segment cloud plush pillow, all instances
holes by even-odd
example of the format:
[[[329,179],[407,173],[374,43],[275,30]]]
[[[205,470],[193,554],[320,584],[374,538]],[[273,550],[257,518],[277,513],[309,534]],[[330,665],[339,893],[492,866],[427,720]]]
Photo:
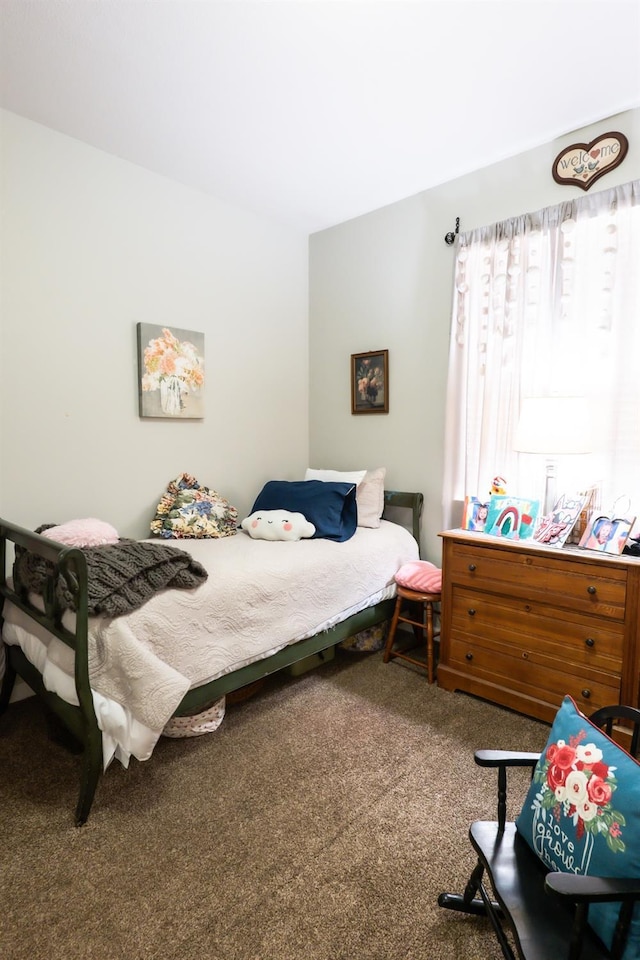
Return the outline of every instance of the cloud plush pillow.
[[[252,512],[270,510],[285,510],[302,513],[315,527],[315,538],[323,538],[343,542],[351,538],[356,532],[357,522],[356,487],[355,483],[342,483],[313,480],[301,481],[268,481],[263,488],[253,505]]]
[[[296,541],[302,538],[312,538],[317,530],[301,513],[284,510],[267,510],[265,511],[256,511],[242,521],[241,527],[254,539],[277,541]]]

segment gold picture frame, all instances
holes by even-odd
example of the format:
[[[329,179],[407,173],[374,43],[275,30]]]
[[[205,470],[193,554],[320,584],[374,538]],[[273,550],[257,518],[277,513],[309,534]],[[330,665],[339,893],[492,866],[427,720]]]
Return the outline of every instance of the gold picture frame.
[[[388,349],[351,354],[351,396],[352,414],[385,414],[389,412],[389,380]]]

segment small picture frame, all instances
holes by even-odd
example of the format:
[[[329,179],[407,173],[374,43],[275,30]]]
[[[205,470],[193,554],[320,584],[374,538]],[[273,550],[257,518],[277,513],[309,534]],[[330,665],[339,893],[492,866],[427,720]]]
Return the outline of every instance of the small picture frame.
[[[385,414],[389,412],[389,384],[388,349],[351,354],[351,414],[370,414],[381,413]]]
[[[489,508],[489,500],[483,501],[479,498],[475,496],[466,496],[464,502],[462,522],[462,529],[469,531],[484,532]]]
[[[580,548],[616,555],[621,554],[635,522],[635,517],[624,516],[618,517],[600,512],[594,512],[591,516],[579,544]]]

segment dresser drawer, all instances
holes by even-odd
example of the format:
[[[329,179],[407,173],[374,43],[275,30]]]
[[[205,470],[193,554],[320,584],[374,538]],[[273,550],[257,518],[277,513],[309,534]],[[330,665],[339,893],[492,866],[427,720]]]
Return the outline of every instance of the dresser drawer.
[[[551,557],[547,552],[521,551],[488,547],[479,547],[473,544],[456,544],[448,559],[447,582],[489,592],[546,604],[600,617],[623,621],[625,615],[627,572],[626,567],[619,567],[602,562],[598,565],[562,557]]]
[[[569,662],[616,673],[621,671],[624,641],[624,624],[614,620],[581,614],[566,608],[558,608],[546,602],[507,598],[454,586],[451,601],[451,635],[473,644],[501,644],[513,648],[514,654],[526,653],[534,649],[561,664]]]
[[[482,646],[453,637],[450,646],[449,667],[461,669],[471,679],[476,679],[507,688],[513,692],[535,697],[542,702],[559,704],[565,695],[571,695],[582,709],[591,712],[599,707],[620,702],[620,674],[610,673],[587,666],[581,669],[563,670],[555,660],[534,649],[527,651],[517,651],[512,648],[503,649],[497,644]]]

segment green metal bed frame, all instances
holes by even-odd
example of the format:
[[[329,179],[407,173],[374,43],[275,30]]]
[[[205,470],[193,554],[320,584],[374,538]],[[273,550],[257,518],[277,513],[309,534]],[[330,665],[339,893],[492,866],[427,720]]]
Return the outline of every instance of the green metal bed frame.
[[[16,678],[21,677],[73,734],[83,747],[80,792],[75,812],[75,822],[78,827],[87,821],[103,766],[102,737],[94,711],[89,675],[88,651],[87,566],[82,549],[63,546],[33,532],[0,519],[0,596],[9,601],[75,651],[75,684],[79,705],[71,705],[45,688],[40,672],[30,662],[18,646],[4,644],[5,671],[0,690],[0,717],[7,710]],[[187,692],[175,712],[174,716],[192,715],[221,697],[335,645],[350,636],[390,618],[395,601],[385,600],[350,617],[329,629],[285,647],[273,655],[250,664]],[[12,586],[7,582],[8,544],[18,545],[53,563],[53,572],[43,595],[44,612],[30,602],[26,587],[16,583]],[[423,494],[395,491],[384,491],[385,507],[409,509],[412,515],[411,528],[414,537],[420,545],[420,524],[423,506]],[[73,596],[76,608],[75,629],[70,631],[62,623],[63,611],[56,599],[53,586],[59,576],[64,577]]]

